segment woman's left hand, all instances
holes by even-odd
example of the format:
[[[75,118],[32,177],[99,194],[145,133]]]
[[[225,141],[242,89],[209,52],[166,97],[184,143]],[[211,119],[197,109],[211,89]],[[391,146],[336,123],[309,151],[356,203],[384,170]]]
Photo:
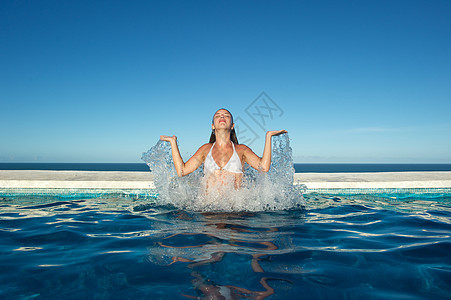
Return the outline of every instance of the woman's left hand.
[[[288,132],[285,130],[272,130],[274,131],[268,131],[267,134],[266,132],[267,136],[273,137],[271,136],[275,136],[286,133]]]

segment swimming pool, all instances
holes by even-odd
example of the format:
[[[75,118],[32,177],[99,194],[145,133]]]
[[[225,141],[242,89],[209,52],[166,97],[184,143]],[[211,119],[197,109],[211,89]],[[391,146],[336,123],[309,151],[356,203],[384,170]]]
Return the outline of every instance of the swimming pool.
[[[370,299],[434,299],[451,297],[451,193],[403,193],[341,194],[309,193],[304,195],[305,205],[299,209],[252,212],[222,213],[201,213],[158,204],[158,195],[150,193],[89,193],[59,192],[52,194],[9,192],[0,194],[0,299],[59,298],[133,299],[140,298],[186,299],[197,297],[227,296],[276,299],[351,299],[364,297]]]

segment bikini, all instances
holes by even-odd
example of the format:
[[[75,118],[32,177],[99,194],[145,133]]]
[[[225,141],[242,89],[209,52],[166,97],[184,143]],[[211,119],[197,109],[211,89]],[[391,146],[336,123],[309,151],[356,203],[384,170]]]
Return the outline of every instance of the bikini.
[[[234,143],[232,141],[233,153],[231,157],[227,163],[223,168],[219,167],[215,161],[212,156],[212,150],[215,145],[215,143],[214,143],[209,152],[205,160],[204,165],[204,171],[206,174],[210,174],[214,172],[216,170],[224,170],[233,173],[243,173],[242,168],[242,164],[240,159],[235,149]]]

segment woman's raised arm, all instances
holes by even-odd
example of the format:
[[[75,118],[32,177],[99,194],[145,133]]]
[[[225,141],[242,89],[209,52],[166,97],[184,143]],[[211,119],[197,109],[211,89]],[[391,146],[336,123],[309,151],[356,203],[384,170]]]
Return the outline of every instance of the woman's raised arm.
[[[177,136],[169,136],[161,135],[159,140],[170,142],[172,152],[172,156],[175,168],[178,176],[181,177],[188,175],[194,171],[204,162],[205,158],[205,152],[208,147],[208,144],[201,146],[195,154],[185,163],[182,158],[179,151],[177,143]]]
[[[245,163],[246,162],[252,167],[260,171],[264,172],[268,172],[270,167],[271,161],[271,140],[272,136],[276,136],[288,132],[285,130],[277,130],[273,131],[269,131],[266,133],[265,144],[263,154],[261,158],[259,157],[249,148],[244,152]]]

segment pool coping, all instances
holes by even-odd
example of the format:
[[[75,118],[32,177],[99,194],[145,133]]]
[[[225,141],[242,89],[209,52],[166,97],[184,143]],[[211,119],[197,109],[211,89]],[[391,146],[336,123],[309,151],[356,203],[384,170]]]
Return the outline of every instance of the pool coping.
[[[136,194],[155,195],[155,186],[153,180],[153,175],[149,172],[75,171],[51,171],[33,170],[29,171],[19,170],[0,170],[0,194],[68,194],[81,193],[96,194],[115,193]],[[424,193],[439,193],[451,191],[451,172],[377,172],[375,173],[296,173],[294,177],[294,184],[304,186],[307,193],[347,193],[351,194],[368,193],[396,193],[401,192]]]

